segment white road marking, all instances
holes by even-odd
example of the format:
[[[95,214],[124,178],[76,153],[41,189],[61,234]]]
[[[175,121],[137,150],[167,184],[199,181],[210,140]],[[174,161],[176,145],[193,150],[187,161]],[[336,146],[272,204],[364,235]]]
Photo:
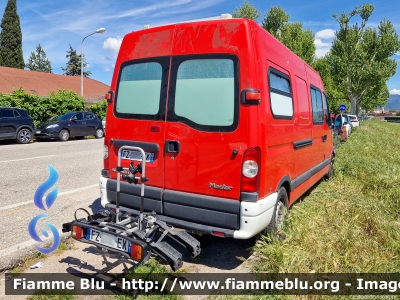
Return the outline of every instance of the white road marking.
[[[11,254],[16,252],[17,251],[21,251],[27,248],[38,244],[38,242],[32,239],[25,241],[1,250],[1,252],[0,257],[4,257]],[[70,235],[70,233],[63,233],[61,228],[58,231],[62,241],[64,236],[65,239],[65,237]],[[49,241],[49,240],[54,238],[52,235],[48,237],[46,237],[40,236],[43,242]],[[43,245],[40,246],[43,247]]]
[[[58,156],[56,155],[50,155],[46,156],[42,156],[36,157],[27,158],[12,160],[0,161],[0,163],[14,162],[19,161],[34,159],[37,159],[44,158]]]
[[[94,184],[92,185],[86,186],[79,188],[63,192],[59,193],[58,196],[61,196],[71,194],[95,187],[99,187],[99,184]],[[33,196],[32,199],[32,200],[27,201],[14,204],[3,207],[0,208],[0,211],[6,210],[21,206],[29,204],[34,204],[33,200]],[[100,188],[99,191],[100,193]]]

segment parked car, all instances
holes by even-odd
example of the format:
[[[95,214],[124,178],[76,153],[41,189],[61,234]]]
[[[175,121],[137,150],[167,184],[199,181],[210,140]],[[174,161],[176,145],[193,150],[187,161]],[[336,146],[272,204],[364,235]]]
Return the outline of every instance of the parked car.
[[[347,128],[345,124],[345,119],[339,114],[335,116],[333,126],[333,131],[336,136],[340,136],[341,141],[346,141],[348,137],[347,130]],[[348,123],[347,125],[349,126]]]
[[[102,125],[105,133],[106,127],[106,118],[104,117],[102,121]]]
[[[350,124],[354,125],[352,126],[355,127],[356,127],[360,125],[360,123],[357,116],[355,115],[348,115],[348,116],[350,120]]]
[[[11,107],[0,107],[0,140],[13,139],[22,144],[27,144],[32,140],[34,127],[33,120],[28,114],[25,110],[17,108]]]
[[[38,125],[35,130],[35,138],[40,139],[57,138],[61,141],[67,141],[71,137],[81,137],[89,135],[93,135],[97,138],[101,138],[104,136],[104,132],[101,120],[94,114],[90,112],[71,112],[65,114],[61,116],[56,116],[50,119],[46,122]]]
[[[352,127],[351,126],[349,123],[350,123],[348,118],[347,115],[343,115],[339,114],[335,117],[337,118],[341,118],[342,119],[341,123],[343,124],[346,129],[347,137],[349,137],[350,136]]]
[[[350,135],[354,126],[353,125],[350,120],[349,116],[346,114],[344,114],[342,115],[345,121],[345,124],[346,122],[349,126],[350,124],[350,132],[347,134]]]

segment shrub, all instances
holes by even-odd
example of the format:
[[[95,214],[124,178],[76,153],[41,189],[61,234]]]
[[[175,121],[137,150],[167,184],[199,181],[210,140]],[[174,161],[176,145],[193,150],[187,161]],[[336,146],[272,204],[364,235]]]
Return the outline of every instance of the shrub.
[[[92,105],[87,109],[91,112],[95,114],[102,120],[106,115],[107,106],[108,106],[107,100],[103,100],[105,101],[95,103],[95,104]]]
[[[2,93],[0,95],[0,106],[10,106],[25,109],[34,120],[34,124],[36,125],[47,120],[55,115],[61,115],[73,111],[80,111],[84,110],[84,99],[80,97],[73,91],[59,90],[57,93],[53,92],[47,97],[41,97],[37,95],[30,94],[26,94],[22,88],[14,91],[9,95]]]

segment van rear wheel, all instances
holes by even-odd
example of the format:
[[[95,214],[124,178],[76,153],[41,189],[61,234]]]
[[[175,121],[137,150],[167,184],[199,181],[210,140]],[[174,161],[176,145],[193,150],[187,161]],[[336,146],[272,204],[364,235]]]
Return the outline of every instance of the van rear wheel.
[[[328,172],[324,177],[325,180],[328,180],[332,178],[334,174],[334,171],[333,162],[331,159],[329,171]]]
[[[288,212],[288,197],[286,189],[283,187],[281,187],[278,193],[277,200],[272,218],[270,223],[262,232],[262,234],[267,235],[272,235],[280,240],[284,240],[285,237],[282,231],[283,225]]]

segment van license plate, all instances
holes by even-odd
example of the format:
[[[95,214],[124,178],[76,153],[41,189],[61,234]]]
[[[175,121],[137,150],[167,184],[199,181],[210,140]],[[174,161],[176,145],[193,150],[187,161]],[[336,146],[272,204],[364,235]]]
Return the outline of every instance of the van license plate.
[[[97,243],[103,245],[119,250],[129,253],[131,245],[129,241],[123,238],[116,236],[103,232],[95,230],[91,228],[87,229],[86,239]]]
[[[142,161],[142,155],[140,152],[136,151],[123,150],[122,152],[122,156],[120,156],[124,159],[134,160],[138,161]],[[146,158],[146,162],[153,163],[154,161],[154,153],[149,153],[145,152]]]

